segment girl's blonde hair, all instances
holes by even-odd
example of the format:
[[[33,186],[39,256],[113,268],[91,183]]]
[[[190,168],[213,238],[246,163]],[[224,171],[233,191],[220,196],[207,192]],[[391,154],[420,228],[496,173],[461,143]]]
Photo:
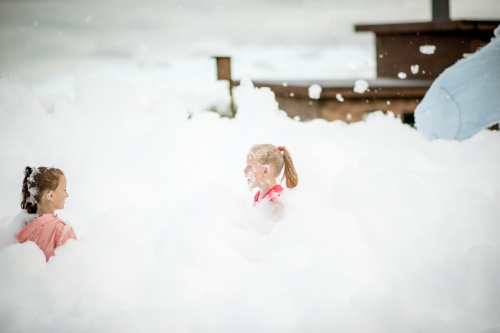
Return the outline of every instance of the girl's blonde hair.
[[[280,181],[286,178],[286,187],[293,188],[298,185],[298,175],[295,169],[292,158],[287,148],[283,146],[277,146],[270,144],[255,144],[250,150],[254,158],[262,165],[271,165],[276,173],[275,177],[278,177],[284,167],[284,174]]]

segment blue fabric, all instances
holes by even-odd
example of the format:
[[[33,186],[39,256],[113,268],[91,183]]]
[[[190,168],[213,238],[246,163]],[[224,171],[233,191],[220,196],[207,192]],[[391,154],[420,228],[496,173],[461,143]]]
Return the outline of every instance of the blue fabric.
[[[415,125],[420,133],[428,140],[438,139],[463,140],[469,138],[481,130],[500,122],[500,37],[497,37],[482,49],[469,57],[461,60],[444,71],[433,83],[424,98],[415,110]]]

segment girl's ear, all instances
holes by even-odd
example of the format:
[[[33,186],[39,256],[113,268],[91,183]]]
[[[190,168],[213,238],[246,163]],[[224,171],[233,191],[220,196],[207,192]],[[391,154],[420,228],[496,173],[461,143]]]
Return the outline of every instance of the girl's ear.
[[[53,192],[51,189],[46,195],[47,200],[49,201],[53,201]]]
[[[267,165],[265,165],[263,170],[264,174],[269,174],[270,172],[270,167]]]

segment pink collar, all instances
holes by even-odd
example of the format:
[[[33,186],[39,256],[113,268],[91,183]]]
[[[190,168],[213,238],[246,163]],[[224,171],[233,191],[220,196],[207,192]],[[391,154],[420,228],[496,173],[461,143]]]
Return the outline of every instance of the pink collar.
[[[255,203],[260,201],[260,200],[265,198],[269,196],[273,193],[274,193],[278,194],[275,196],[279,196],[283,189],[281,185],[277,184],[267,191],[265,195],[261,198],[260,197],[260,190],[257,192],[254,198],[254,201]],[[270,199],[271,203],[274,199],[272,196]]]

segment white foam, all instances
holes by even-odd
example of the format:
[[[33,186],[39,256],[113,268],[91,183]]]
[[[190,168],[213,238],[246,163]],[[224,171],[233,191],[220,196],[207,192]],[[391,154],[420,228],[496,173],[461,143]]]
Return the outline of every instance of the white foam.
[[[436,50],[436,46],[432,45],[421,45],[419,48],[420,52],[423,54],[429,55],[434,54],[435,50]]]
[[[354,84],[354,86],[353,91],[357,93],[361,94],[368,90],[369,86],[369,83],[365,80],[356,80]]]
[[[319,99],[321,94],[322,90],[321,86],[317,84],[312,84],[308,89],[308,94],[311,99]]]
[[[465,142],[437,140],[430,142],[391,114],[375,113],[362,122],[350,124],[320,120],[298,122],[286,117],[279,109],[271,90],[255,88],[249,79],[235,93],[239,112],[236,119],[219,118],[214,112],[202,112],[188,119],[181,104],[171,103],[141,104],[135,97],[132,88],[119,82],[77,78],[75,99],[51,94],[55,112],[47,114],[39,98],[26,87],[0,79],[0,160],[0,289],[0,331],[22,332],[112,332],[297,332],[310,331],[369,332],[456,331],[483,331],[497,327],[498,271],[500,232],[497,221],[500,214],[499,132],[483,131]],[[57,166],[67,174],[69,196],[59,216],[71,222],[79,238],[57,249],[56,254],[47,264],[41,251],[32,243],[14,245],[7,224],[18,211],[24,166]],[[278,222],[269,221],[262,210],[252,208],[253,195],[248,192],[244,170],[247,151],[255,142],[287,145],[299,174],[299,187],[282,193],[280,200],[285,207],[284,217]]]

